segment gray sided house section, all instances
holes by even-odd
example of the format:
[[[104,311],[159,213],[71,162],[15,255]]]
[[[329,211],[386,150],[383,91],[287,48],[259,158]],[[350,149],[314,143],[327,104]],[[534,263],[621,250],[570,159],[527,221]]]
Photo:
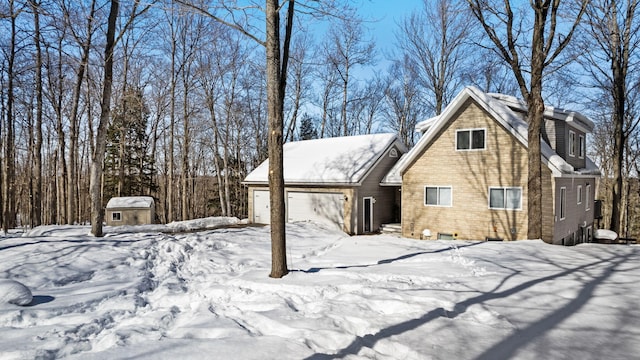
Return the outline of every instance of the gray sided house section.
[[[152,197],[144,196],[138,196],[134,197],[115,197],[109,200],[107,204],[105,218],[107,225],[112,226],[153,224],[155,219],[155,204]]]
[[[594,200],[596,185],[595,187],[596,178],[592,177],[560,177],[555,179],[555,206],[553,243],[563,245],[574,245],[579,243],[592,241],[594,226]]]
[[[379,186],[382,180],[399,159],[403,152],[398,146],[394,145],[384,153],[379,162],[365,178],[360,187],[355,189],[357,201],[356,208],[356,215],[357,233],[360,234],[374,232],[379,230],[382,224],[399,222],[399,214],[400,210],[396,203],[396,195],[397,189],[392,187]]]

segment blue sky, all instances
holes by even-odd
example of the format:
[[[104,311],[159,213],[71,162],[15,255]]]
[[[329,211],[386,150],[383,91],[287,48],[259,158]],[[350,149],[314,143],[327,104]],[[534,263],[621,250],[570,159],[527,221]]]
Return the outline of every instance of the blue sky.
[[[379,50],[386,49],[392,47],[395,41],[395,33],[397,30],[397,23],[407,16],[413,11],[421,8],[424,0],[358,0],[361,5],[359,12],[366,19],[375,19],[379,21],[368,23],[367,24],[371,31],[371,34]]]

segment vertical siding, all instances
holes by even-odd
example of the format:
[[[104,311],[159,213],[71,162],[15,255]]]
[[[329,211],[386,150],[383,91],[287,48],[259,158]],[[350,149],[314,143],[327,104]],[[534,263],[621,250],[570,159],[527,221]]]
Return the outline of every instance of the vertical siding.
[[[372,197],[376,200],[374,205],[372,231],[377,231],[382,224],[394,222],[396,214],[399,210],[396,205],[396,196],[397,188],[393,187],[380,186],[380,183],[384,177],[399,159],[402,153],[396,145],[389,148],[376,165],[363,181],[358,191],[357,223],[358,233],[364,233],[363,222],[363,202],[365,197]],[[391,150],[397,152],[397,157],[390,157]]]
[[[404,236],[418,238],[424,229],[429,229],[434,237],[439,233],[456,234],[458,239],[469,239],[482,240],[488,237],[497,237],[508,240],[526,239],[528,222],[527,213],[527,150],[511,134],[473,102],[469,100],[454,117],[452,122],[445,127],[437,137],[409,167],[403,175],[402,198],[402,227]],[[489,187],[522,187],[522,210],[489,210],[488,197]],[[486,128],[486,149],[474,151],[456,151],[455,146],[456,129]],[[452,186],[452,207],[424,206],[424,189],[425,185]]]

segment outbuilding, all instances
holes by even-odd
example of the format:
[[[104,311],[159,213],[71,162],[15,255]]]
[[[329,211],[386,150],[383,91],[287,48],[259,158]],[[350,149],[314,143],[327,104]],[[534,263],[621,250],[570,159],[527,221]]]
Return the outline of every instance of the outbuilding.
[[[110,199],[106,207],[106,222],[108,226],[131,225],[153,224],[155,219],[155,206],[154,199],[149,196],[132,196],[130,197],[115,197]]]
[[[382,224],[393,222],[399,219],[399,209],[395,202],[397,189],[380,186],[380,181],[406,151],[405,147],[394,134],[373,134],[365,135],[308,140],[288,143],[283,146],[286,218],[287,222],[306,221],[334,224],[350,235],[376,232]],[[268,159],[246,177],[243,183],[248,185],[249,218],[253,223],[270,224],[270,209],[268,181]]]

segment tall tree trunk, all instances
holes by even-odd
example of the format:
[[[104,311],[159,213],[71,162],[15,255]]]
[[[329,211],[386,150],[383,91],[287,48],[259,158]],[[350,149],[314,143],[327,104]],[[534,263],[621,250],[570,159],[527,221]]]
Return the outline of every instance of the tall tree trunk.
[[[79,121],[78,116],[80,96],[85,73],[87,68],[92,41],[93,27],[93,21],[95,14],[95,0],[91,2],[90,14],[87,20],[87,37],[85,41],[82,45],[81,53],[81,57],[76,76],[76,82],[73,90],[69,129],[69,160],[67,173],[68,177],[67,183],[68,187],[67,205],[68,223],[73,224],[78,221],[78,199],[79,175],[77,167],[78,148],[78,133]]]
[[[269,277],[280,278],[288,273],[286,253],[285,207],[284,188],[283,159],[283,116],[280,92],[281,73],[279,4],[279,0],[266,0],[266,66],[267,88],[268,124],[269,131],[268,142],[269,166],[269,177],[272,256],[272,269]],[[293,5],[292,1],[289,6]]]
[[[613,124],[614,127],[613,132],[614,143],[613,148],[613,182],[611,190],[611,196],[612,204],[609,228],[619,234],[621,233],[623,178],[622,172],[624,160],[624,153],[626,138],[624,127],[626,108],[626,70],[628,59],[628,53],[624,53],[625,47],[622,43],[624,34],[620,34],[620,29],[618,25],[617,1],[612,1],[609,9],[611,13],[609,20],[609,31],[611,31],[611,51],[611,67],[613,80],[612,89],[612,95],[614,103]],[[624,41],[629,41],[625,37]]]
[[[190,199],[191,193],[189,189],[190,161],[190,116],[188,108],[189,104],[188,99],[189,94],[188,89],[189,88],[188,79],[189,74],[185,71],[183,71],[183,85],[184,89],[183,106],[183,138],[182,161],[181,194],[181,204],[182,220],[190,220]]]
[[[544,37],[546,17],[546,10],[539,8],[534,8],[535,16],[532,38],[531,61],[531,72],[529,98],[527,99],[528,107],[528,112],[527,117],[529,129],[528,130],[528,150],[531,155],[528,159],[528,239],[542,239],[542,188],[541,137],[541,128],[543,123],[544,109],[545,107],[542,95],[542,78],[543,74],[545,57],[544,46]]]
[[[16,19],[17,15],[14,8],[14,0],[9,0],[9,6],[10,26],[11,30],[7,66],[7,76],[8,80],[7,89],[7,110],[6,117],[7,121],[5,133],[5,146],[4,173],[2,190],[4,191],[3,214],[3,229],[6,233],[9,228],[15,227],[15,184],[14,151],[15,147],[14,132],[14,116],[13,112],[14,98],[14,65],[16,53]]]
[[[31,4],[34,14],[34,39],[36,50],[35,76],[36,94],[36,111],[34,160],[33,195],[32,203],[33,209],[31,219],[31,226],[38,226],[42,224],[42,145],[43,141],[42,134],[43,98],[42,73],[42,54],[40,40],[39,4],[36,0],[32,0]]]
[[[106,146],[106,136],[110,115],[113,71],[116,22],[118,13],[119,0],[111,0],[106,37],[104,73],[104,79],[101,104],[101,112],[98,126],[95,138],[95,147],[90,168],[90,184],[91,212],[92,234],[97,237],[103,236],[103,225],[104,215],[102,207],[102,186],[103,165]]]

